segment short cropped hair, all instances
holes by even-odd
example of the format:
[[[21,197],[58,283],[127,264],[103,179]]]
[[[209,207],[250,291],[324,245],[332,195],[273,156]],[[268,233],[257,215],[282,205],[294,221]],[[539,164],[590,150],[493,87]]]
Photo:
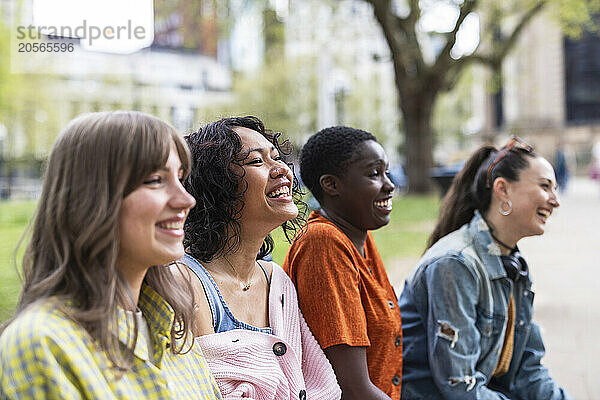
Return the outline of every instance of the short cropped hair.
[[[345,169],[361,143],[369,140],[378,141],[371,133],[359,129],[343,126],[335,126],[321,130],[308,139],[302,150],[300,158],[300,169],[302,181],[315,197],[317,200],[321,201],[323,194],[319,181],[321,176],[328,174],[342,177]]]

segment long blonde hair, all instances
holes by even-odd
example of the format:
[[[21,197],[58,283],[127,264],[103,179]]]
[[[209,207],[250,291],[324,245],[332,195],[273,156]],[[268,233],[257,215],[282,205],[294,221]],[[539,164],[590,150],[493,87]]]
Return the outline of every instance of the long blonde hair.
[[[33,303],[51,298],[68,307],[63,307],[67,315],[87,330],[105,352],[115,366],[126,370],[131,364],[131,353],[137,337],[137,323],[134,323],[133,338],[125,354],[119,350],[118,339],[110,328],[117,316],[118,306],[135,308],[131,291],[116,267],[119,244],[118,218],[123,199],[143,182],[146,176],[164,166],[174,142],[186,176],[190,169],[190,155],[185,143],[172,126],[155,117],[137,112],[118,111],[85,114],[71,121],[58,137],[49,157],[41,196],[31,230],[31,237],[23,259],[23,272],[24,282],[17,308],[17,315]],[[163,266],[152,266],[147,272],[145,281],[169,303],[176,314],[171,333],[173,340],[183,338],[170,347],[175,354],[183,351],[193,314],[193,295],[191,287],[181,287],[175,284],[170,269]]]

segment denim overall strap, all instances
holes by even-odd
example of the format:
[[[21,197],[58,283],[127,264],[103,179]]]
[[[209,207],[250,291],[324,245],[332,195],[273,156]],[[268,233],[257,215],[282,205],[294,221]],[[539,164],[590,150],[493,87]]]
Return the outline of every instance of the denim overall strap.
[[[210,274],[203,265],[198,262],[195,258],[186,253],[180,261],[184,263],[201,281],[206,297],[210,306],[213,320],[213,328],[215,333],[223,332],[235,329],[243,329],[272,334],[271,327],[262,328],[258,328],[238,320],[233,314],[225,302],[219,289],[216,283]]]

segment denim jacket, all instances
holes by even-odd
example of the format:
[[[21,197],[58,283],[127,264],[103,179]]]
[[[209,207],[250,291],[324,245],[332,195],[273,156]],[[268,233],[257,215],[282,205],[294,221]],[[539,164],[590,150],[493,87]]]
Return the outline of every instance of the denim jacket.
[[[478,211],[468,224],[442,238],[427,251],[407,280],[400,301],[404,340],[402,390],[402,399],[537,399],[554,400],[571,398],[549,375],[547,369],[540,363],[545,351],[538,326],[532,320],[534,294],[529,277],[513,281],[508,278],[500,257],[500,250],[491,237],[488,226]],[[516,310],[513,353],[508,373],[497,378],[491,378],[498,361],[503,345],[507,322],[507,310],[511,292],[514,296]]]

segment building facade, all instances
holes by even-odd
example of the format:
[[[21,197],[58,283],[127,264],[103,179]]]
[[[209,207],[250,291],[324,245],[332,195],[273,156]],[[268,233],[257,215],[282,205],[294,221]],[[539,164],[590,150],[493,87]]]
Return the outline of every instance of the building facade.
[[[565,37],[557,21],[548,13],[541,13],[524,30],[516,46],[506,59],[502,67],[502,84],[499,92],[491,93],[482,90],[478,90],[479,103],[486,105],[478,110],[478,118],[483,121],[481,132],[488,137],[518,135],[533,143],[538,150],[550,159],[559,144],[566,146],[575,157],[578,169],[581,173],[589,163],[593,144],[600,141],[600,36],[587,32],[577,39]],[[486,76],[485,72],[479,71],[480,76]]]

